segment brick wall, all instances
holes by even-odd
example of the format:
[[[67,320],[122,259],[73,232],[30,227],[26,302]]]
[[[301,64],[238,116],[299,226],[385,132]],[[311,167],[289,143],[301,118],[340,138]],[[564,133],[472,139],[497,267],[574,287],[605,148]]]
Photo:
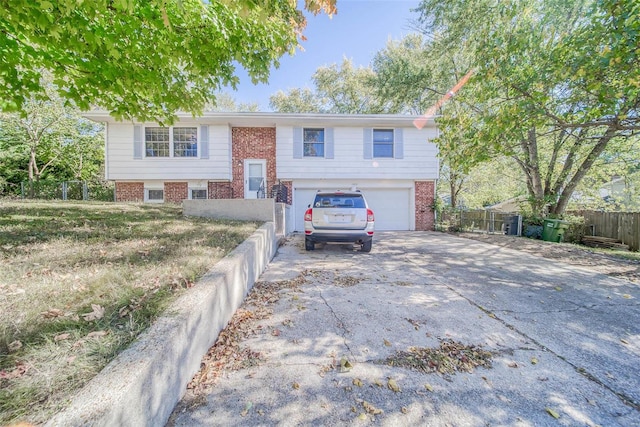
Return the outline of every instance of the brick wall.
[[[188,199],[188,182],[164,182],[164,199],[165,203],[182,203],[183,199]]]
[[[416,230],[421,231],[434,230],[435,216],[433,209],[432,210],[435,194],[435,182],[431,181],[415,181],[415,218]]]
[[[275,127],[242,128],[232,128],[232,190],[234,198],[244,198],[244,159],[266,159],[267,191],[276,183],[276,131]]]
[[[289,203],[292,203],[293,182],[291,181],[281,181],[281,184],[285,185],[287,188],[287,199]]]
[[[140,182],[116,182],[115,185],[116,202],[140,202],[144,201],[144,183]]]
[[[234,198],[233,195],[232,182],[208,182],[208,199],[229,199]]]

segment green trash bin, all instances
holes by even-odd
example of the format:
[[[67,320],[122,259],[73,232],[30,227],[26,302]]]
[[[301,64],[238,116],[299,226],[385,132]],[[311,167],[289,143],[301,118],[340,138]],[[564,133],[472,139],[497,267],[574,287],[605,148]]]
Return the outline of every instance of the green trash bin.
[[[568,228],[569,224],[568,222],[556,219],[544,219],[543,229],[542,234],[542,238],[544,241],[555,242],[559,242],[562,240],[565,230]]]

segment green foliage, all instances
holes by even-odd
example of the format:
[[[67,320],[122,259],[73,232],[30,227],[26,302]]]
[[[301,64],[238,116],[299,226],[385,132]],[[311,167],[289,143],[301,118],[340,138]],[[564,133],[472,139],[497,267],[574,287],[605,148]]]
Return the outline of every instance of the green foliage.
[[[374,71],[370,68],[361,67],[356,69],[351,60],[344,58],[342,64],[334,64],[318,68],[312,78],[316,90],[293,88],[286,93],[281,91],[270,97],[270,106],[277,112],[312,112],[350,114],[372,114],[384,112],[384,109],[376,95],[375,88],[372,84],[375,76]]]
[[[260,110],[258,103],[238,103],[233,96],[226,92],[222,92],[215,95],[216,100],[214,105],[207,107],[207,111],[222,112],[256,112]]]
[[[541,215],[547,205],[550,212],[559,215],[565,210],[572,194],[591,169],[614,151],[608,148],[640,130],[637,106],[639,102],[640,60],[637,49],[639,32],[638,3],[609,0],[590,1],[586,0],[511,0],[496,4],[490,0],[463,1],[424,0],[419,8],[423,29],[434,39],[433,48],[445,60],[450,57],[451,46],[462,52],[474,74],[457,99],[469,105],[475,119],[462,125],[472,130],[462,142],[477,153],[501,153],[514,157],[523,173],[534,211]],[[446,106],[443,111],[444,118],[448,115]],[[622,149],[629,152],[629,145]]]
[[[52,74],[59,95],[84,110],[96,105],[106,109],[116,118],[156,121],[169,124],[180,110],[199,114],[208,103],[215,103],[215,91],[227,86],[235,87],[239,81],[235,75],[236,63],[246,69],[253,82],[266,82],[271,66],[278,66],[281,55],[293,52],[306,21],[294,2],[283,0],[202,1],[198,0],[98,0],[87,2],[72,0],[48,1],[13,0],[1,2],[0,13],[0,110],[20,112],[24,109],[26,100],[35,97],[41,101],[49,98],[41,81],[44,70]],[[305,7],[314,13],[321,11],[335,13],[335,0],[306,0]]]
[[[81,117],[78,110],[69,105],[57,96],[53,87],[49,83],[46,87],[48,99],[43,101],[32,97],[22,104],[22,114],[14,113],[0,113],[0,171],[5,182],[0,182],[0,194],[20,194],[20,183],[27,181],[47,180],[58,182],[72,180],[99,180],[103,177],[104,149],[103,125],[86,120]]]
[[[293,88],[285,92],[281,90],[274,94],[270,98],[270,107],[275,111],[283,113],[325,113],[323,101],[318,94],[308,88]]]

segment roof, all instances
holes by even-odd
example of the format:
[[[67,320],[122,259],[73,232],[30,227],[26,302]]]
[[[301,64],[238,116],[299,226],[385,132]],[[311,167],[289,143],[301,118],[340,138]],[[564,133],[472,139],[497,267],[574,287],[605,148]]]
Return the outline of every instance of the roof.
[[[178,120],[191,121],[206,124],[226,124],[241,127],[266,127],[303,125],[307,126],[316,124],[326,126],[347,126],[352,125],[402,127],[414,127],[415,119],[425,120],[424,116],[393,114],[331,114],[309,113],[285,113],[263,112],[204,112],[201,116],[195,117],[189,113],[177,113]],[[107,110],[93,110],[82,114],[86,118],[98,122],[119,123]],[[435,117],[428,117],[423,127],[436,128]]]

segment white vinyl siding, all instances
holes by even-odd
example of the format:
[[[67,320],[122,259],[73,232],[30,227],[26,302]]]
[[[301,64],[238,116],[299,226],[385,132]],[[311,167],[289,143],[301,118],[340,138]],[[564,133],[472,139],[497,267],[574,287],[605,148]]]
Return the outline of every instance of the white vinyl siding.
[[[278,126],[276,130],[277,176],[281,179],[354,179],[391,179],[432,180],[438,178],[437,146],[429,141],[437,137],[436,128],[425,128],[421,130],[412,127],[402,128],[402,158],[365,158],[363,151],[364,136],[367,128],[357,127],[333,127],[333,158],[308,158],[300,159],[293,156],[294,134],[293,127]],[[394,138],[398,144],[398,129],[396,128]],[[396,152],[400,146],[396,145]]]
[[[230,129],[228,125],[207,126],[208,132],[208,159],[199,159],[180,157],[148,158],[143,156],[139,159],[134,159],[134,125],[124,123],[108,123],[109,137],[106,162],[109,166],[106,178],[110,180],[161,180],[165,181],[188,180],[218,180],[223,181],[231,179],[231,154]],[[198,127],[195,123],[184,123],[183,127]],[[143,136],[145,125],[139,125],[140,130]],[[144,150],[141,142],[139,150]],[[151,124],[147,126],[155,126]]]

